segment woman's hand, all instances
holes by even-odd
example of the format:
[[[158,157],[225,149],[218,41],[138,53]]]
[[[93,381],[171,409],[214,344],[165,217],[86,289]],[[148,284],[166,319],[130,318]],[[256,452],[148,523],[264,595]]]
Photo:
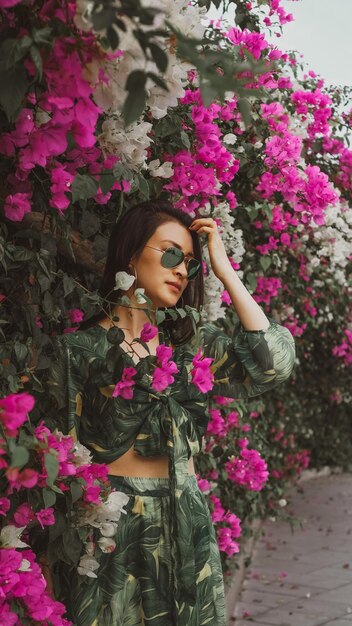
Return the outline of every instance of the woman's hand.
[[[233,273],[233,270],[229,260],[222,240],[218,231],[217,225],[214,219],[209,217],[210,218],[199,218],[194,220],[190,226],[189,229],[200,234],[204,233],[207,234],[207,242],[212,270],[218,279],[222,281],[228,272]]]

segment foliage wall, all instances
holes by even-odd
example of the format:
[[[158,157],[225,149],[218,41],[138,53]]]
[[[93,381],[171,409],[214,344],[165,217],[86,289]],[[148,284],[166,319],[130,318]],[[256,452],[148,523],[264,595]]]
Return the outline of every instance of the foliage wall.
[[[208,495],[226,571],[237,548],[238,523],[259,516],[284,514],[284,493],[287,482],[295,478],[308,463],[350,466],[351,450],[348,374],[352,358],[352,316],[350,307],[352,154],[348,141],[352,117],[348,107],[349,89],[326,86],[321,78],[301,67],[295,55],[283,53],[266,39],[268,31],[277,32],[293,18],[282,9],[279,0],[234,1],[237,23],[208,22],[204,14],[211,2],[162,1],[120,1],[118,13],[111,2],[15,0],[1,0],[0,46],[1,203],[2,213],[0,252],[1,395],[28,392],[39,398],[30,416],[34,425],[46,416],[43,386],[52,355],[51,338],[58,333],[75,332],[81,319],[88,319],[102,306],[97,290],[102,271],[109,232],[122,213],[139,201],[154,197],[169,198],[192,215],[211,215],[218,221],[232,265],[265,312],[288,328],[295,337],[298,357],[294,374],[286,385],[245,406],[223,397],[211,409],[206,451],[198,460],[200,486]],[[205,274],[207,297],[203,318],[217,322],[230,332],[237,320],[226,293],[209,268],[205,246]],[[27,465],[10,453],[2,469]],[[244,461],[246,448],[254,451],[250,460]],[[239,463],[246,469],[245,475],[235,471]]]

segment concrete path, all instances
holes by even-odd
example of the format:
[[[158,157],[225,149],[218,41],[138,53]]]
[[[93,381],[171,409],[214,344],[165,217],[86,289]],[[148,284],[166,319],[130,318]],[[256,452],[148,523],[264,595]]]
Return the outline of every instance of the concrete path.
[[[247,574],[240,600],[237,604],[232,622],[233,626],[352,626],[352,474],[343,474],[314,479],[304,483],[289,493],[287,509],[303,521],[303,528],[296,528],[293,534],[288,523],[267,521],[264,525],[263,534],[256,544],[250,568]]]

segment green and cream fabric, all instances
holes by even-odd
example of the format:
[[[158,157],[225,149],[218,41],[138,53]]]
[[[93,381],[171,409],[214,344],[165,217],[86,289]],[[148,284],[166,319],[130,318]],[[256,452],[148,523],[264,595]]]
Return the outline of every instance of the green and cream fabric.
[[[293,338],[288,330],[270,319],[270,327],[264,331],[247,331],[239,323],[232,338],[210,323],[201,326],[192,344],[176,347],[172,356],[179,370],[174,383],[161,394],[151,389],[152,357],[142,359],[135,365],[132,360],[120,347],[109,343],[106,330],[99,325],[58,338],[54,363],[50,373],[49,388],[56,401],[56,424],[63,432],[74,436],[91,451],[95,462],[110,463],[132,447],[143,456],[167,455],[169,459],[169,479],[158,479],[150,491],[147,479],[126,478],[123,487],[129,490],[131,507],[117,532],[117,550],[111,555],[106,555],[106,568],[102,566],[94,583],[75,574],[67,587],[76,591],[66,601],[73,611],[72,618],[78,626],[225,626],[224,596],[219,553],[206,501],[196,485],[196,479],[188,476],[187,460],[200,451],[208,420],[207,395],[201,393],[191,382],[192,359],[199,346],[214,359],[212,366],[215,378],[212,394],[227,396],[242,400],[265,392],[288,378],[294,365],[295,352]],[[124,367],[133,365],[137,370],[133,399],[113,398],[111,393]],[[161,329],[159,341],[168,344],[168,339]],[[111,477],[119,490],[123,490],[116,477]]]

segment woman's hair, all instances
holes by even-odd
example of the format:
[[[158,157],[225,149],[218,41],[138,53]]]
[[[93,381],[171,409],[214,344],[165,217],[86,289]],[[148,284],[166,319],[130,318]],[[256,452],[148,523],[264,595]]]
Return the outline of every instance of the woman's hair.
[[[177,222],[187,229],[193,220],[189,215],[173,206],[167,201],[155,200],[141,203],[128,210],[116,224],[110,235],[105,269],[99,292],[101,296],[115,302],[120,296],[120,290],[115,290],[115,274],[119,271],[129,272],[129,265],[132,257],[139,255],[148,241],[160,225],[172,221]],[[166,320],[161,324],[167,331],[173,344],[180,345],[190,340],[194,334],[193,327],[190,317],[188,315],[182,319],[178,316],[174,322],[168,315]],[[175,307],[182,307],[189,305],[199,310],[203,304],[203,295],[204,291],[202,271],[199,271],[194,280],[189,282],[181,297]],[[195,258],[202,264],[202,258],[200,242],[196,233],[188,231],[192,236]],[[103,313],[98,318],[105,317]]]

